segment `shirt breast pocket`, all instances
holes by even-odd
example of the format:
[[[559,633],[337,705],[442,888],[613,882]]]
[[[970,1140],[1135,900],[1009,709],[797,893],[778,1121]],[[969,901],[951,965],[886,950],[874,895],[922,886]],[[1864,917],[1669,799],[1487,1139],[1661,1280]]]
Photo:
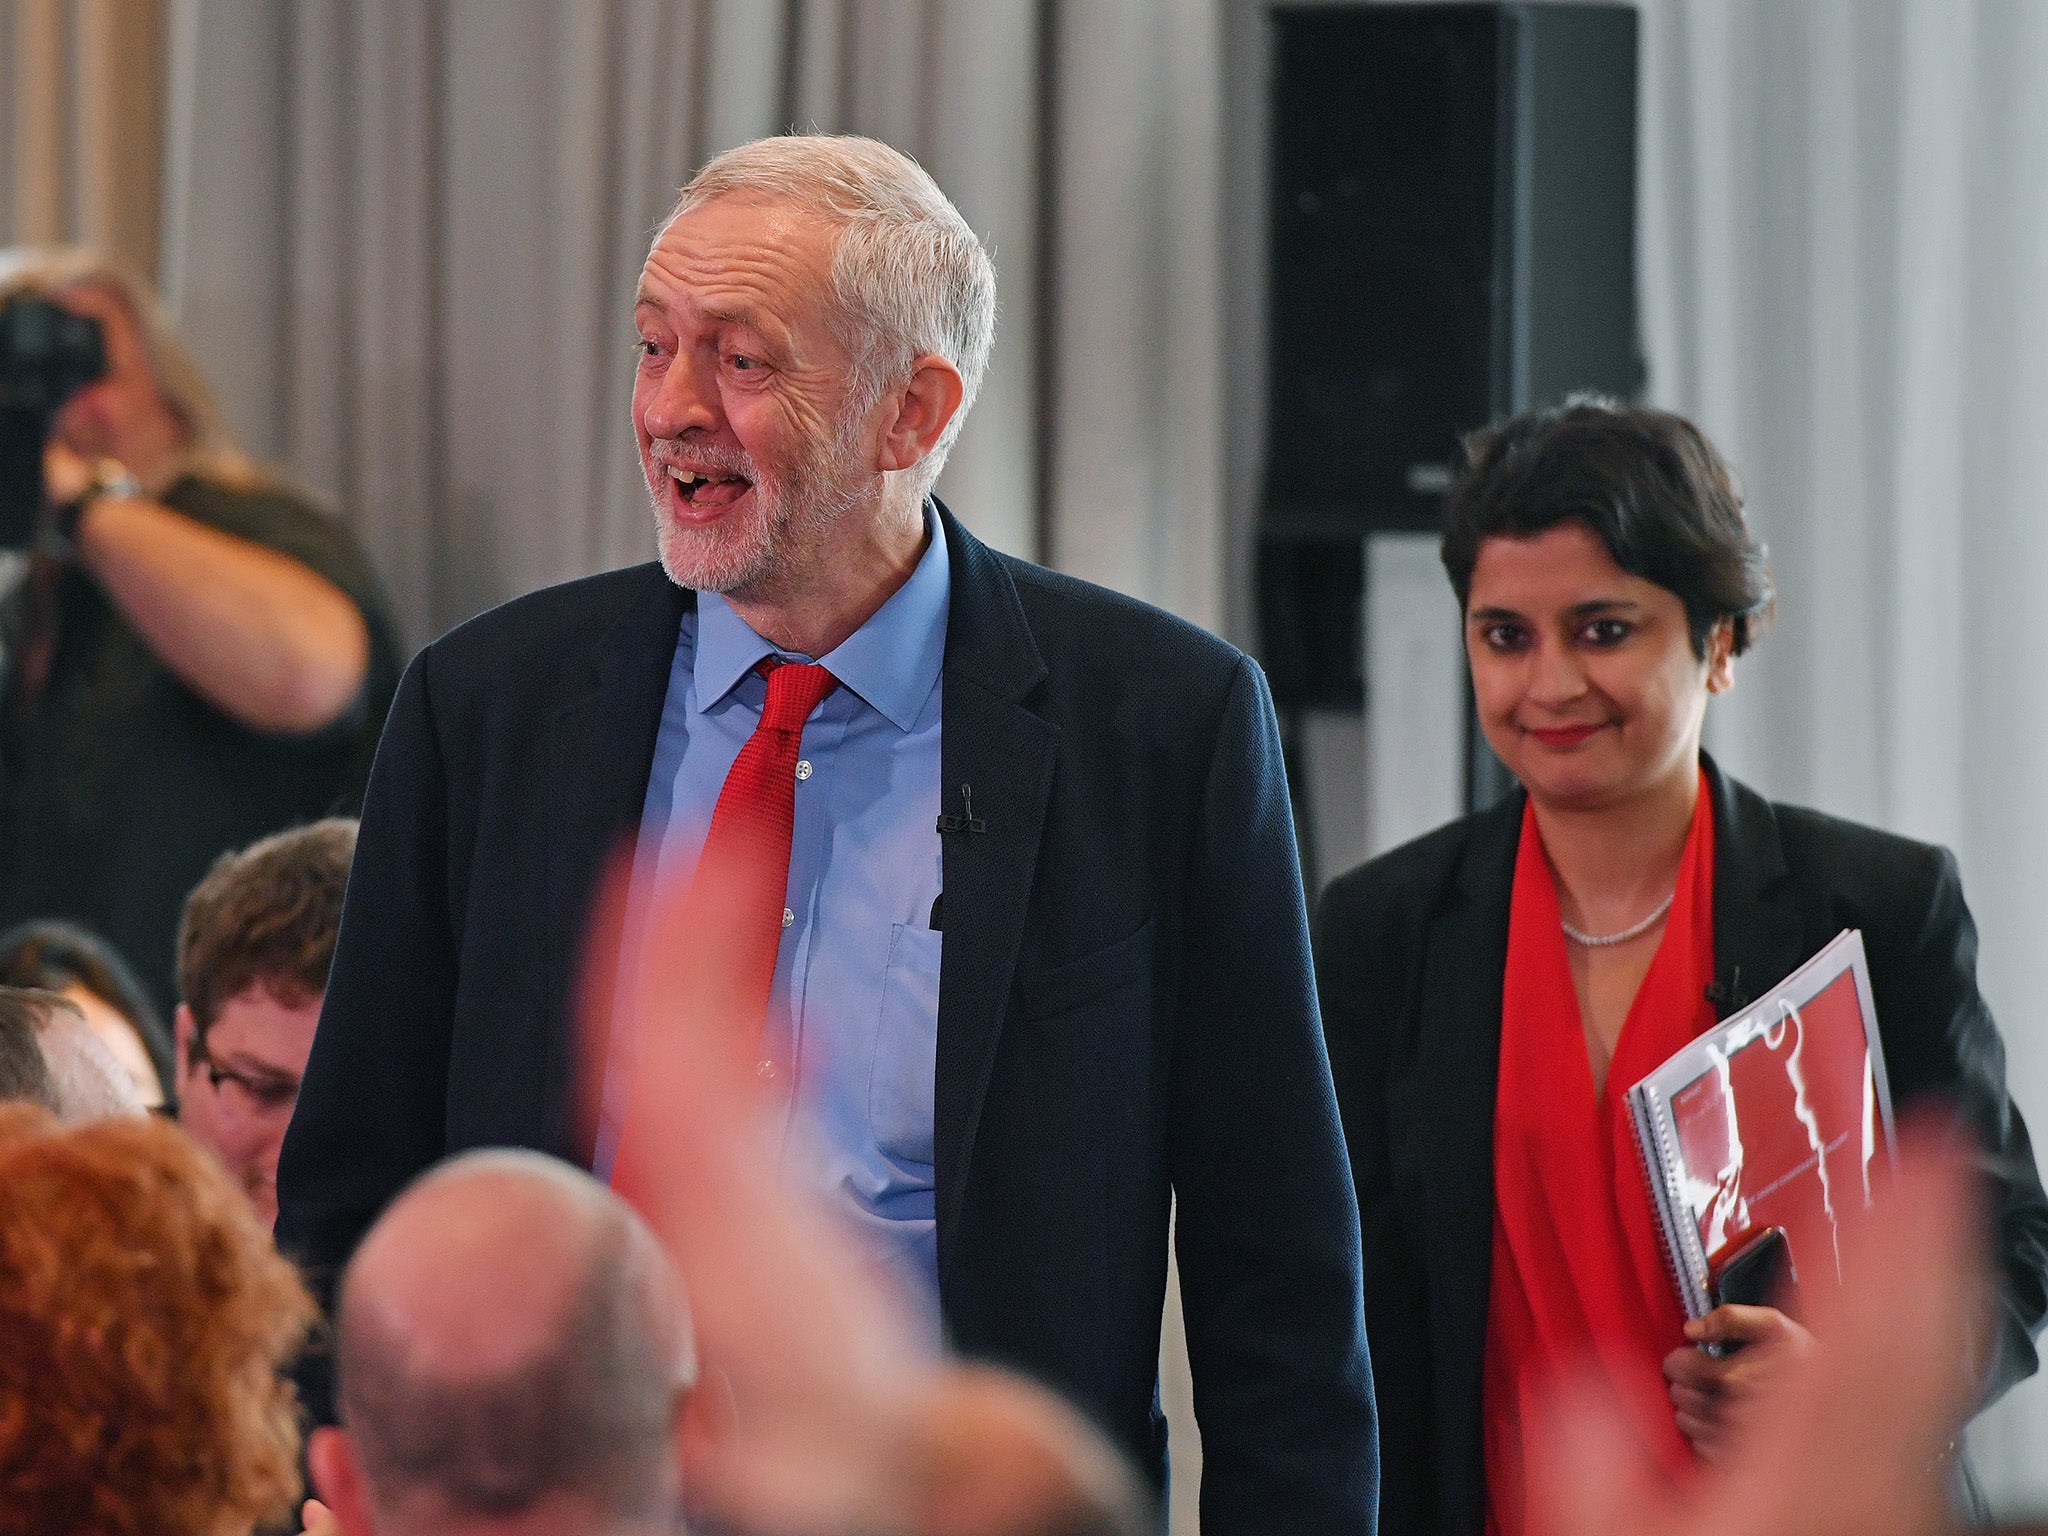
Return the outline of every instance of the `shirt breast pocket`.
[[[894,1162],[927,1166],[934,1162],[935,1064],[942,932],[898,923],[892,926],[889,955],[882,992],[870,1079],[869,1122],[878,1149]]]

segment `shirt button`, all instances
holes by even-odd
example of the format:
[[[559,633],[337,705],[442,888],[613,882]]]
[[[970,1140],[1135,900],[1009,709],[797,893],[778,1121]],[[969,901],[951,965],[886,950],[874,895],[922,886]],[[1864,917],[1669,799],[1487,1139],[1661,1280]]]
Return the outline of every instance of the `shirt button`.
[[[792,910],[786,907],[782,911],[781,923],[782,927],[786,928],[792,925],[794,921],[794,914]]]
[[[757,1076],[764,1081],[773,1082],[778,1075],[778,1068],[772,1060],[762,1060],[756,1065]]]
[[[795,777],[799,782],[808,780],[812,775],[814,771],[812,763],[808,759],[798,760],[795,770]]]

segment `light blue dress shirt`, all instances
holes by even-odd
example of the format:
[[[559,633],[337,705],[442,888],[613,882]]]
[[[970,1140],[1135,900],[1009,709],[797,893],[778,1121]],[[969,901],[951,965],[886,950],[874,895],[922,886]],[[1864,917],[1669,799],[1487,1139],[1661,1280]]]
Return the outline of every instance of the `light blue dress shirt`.
[[[944,529],[927,505],[928,545],[910,577],[867,622],[825,657],[784,653],[751,630],[721,596],[703,592],[680,627],[643,812],[639,857],[655,857],[663,879],[687,879],[694,869],[726,774],[760,719],[767,683],[753,668],[767,656],[823,663],[841,683],[812,714],[801,735],[787,904],[763,1039],[761,1074],[784,1092],[784,1170],[819,1187],[852,1218],[928,1316],[936,1318],[934,1079],[941,936],[930,923],[941,888],[940,814],[942,666],[951,591]],[[606,1171],[618,1130],[609,1112],[624,1095],[608,1081],[599,1166]]]

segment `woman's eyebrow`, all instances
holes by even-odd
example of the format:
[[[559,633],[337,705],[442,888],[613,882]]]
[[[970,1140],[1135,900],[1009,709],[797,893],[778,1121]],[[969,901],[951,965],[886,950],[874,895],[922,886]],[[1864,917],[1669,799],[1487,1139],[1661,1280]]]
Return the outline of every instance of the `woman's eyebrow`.
[[[1624,614],[1637,615],[1646,611],[1642,604],[1626,598],[1593,598],[1563,610],[1568,618],[1582,619],[1605,614]],[[1466,617],[1472,622],[1497,622],[1513,620],[1525,620],[1526,615],[1519,610],[1503,606],[1488,605],[1471,609]]]

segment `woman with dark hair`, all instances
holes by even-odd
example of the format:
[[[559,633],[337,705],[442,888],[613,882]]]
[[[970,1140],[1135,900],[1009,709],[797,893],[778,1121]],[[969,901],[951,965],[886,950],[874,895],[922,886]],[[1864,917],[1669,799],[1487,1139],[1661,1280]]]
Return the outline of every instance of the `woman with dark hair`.
[[[1809,1342],[1798,1325],[1775,1309],[1726,1307],[1688,1324],[1666,1271],[1625,1105],[1625,1090],[1698,1033],[1795,968],[1845,927],[1863,930],[1891,1088],[1898,1103],[1944,1101],[1982,1145],[2002,1283],[1995,1335],[1975,1367],[1984,1402],[2035,1370],[2033,1339],[2048,1312],[2048,1210],[2024,1124],[2006,1092],[2001,1039],[1974,980],[1976,935],[1948,852],[1764,798],[1723,774],[1700,750],[1704,712],[1770,614],[1772,586],[1724,462],[1694,426],[1663,411],[1582,401],[1475,433],[1448,505],[1442,556],[1460,603],[1479,723],[1520,787],[1497,807],[1453,822],[1336,880],[1320,901],[1314,938],[1325,1029],[1361,1207],[1367,1320],[1381,1430],[1381,1532],[1519,1534],[1534,1405],[1556,1372],[1594,1360],[1648,1451],[1675,1476],[1721,1449],[1748,1396]],[[1711,1341],[1748,1346],[1719,1359],[1691,1346]]]
[[[103,1040],[132,1077],[142,1102],[154,1112],[172,1109],[175,1068],[172,1036],[138,979],[118,952],[95,934],[75,924],[57,921],[37,921],[20,924],[0,934],[0,985],[43,989],[61,994],[77,1005],[95,1034]]]

